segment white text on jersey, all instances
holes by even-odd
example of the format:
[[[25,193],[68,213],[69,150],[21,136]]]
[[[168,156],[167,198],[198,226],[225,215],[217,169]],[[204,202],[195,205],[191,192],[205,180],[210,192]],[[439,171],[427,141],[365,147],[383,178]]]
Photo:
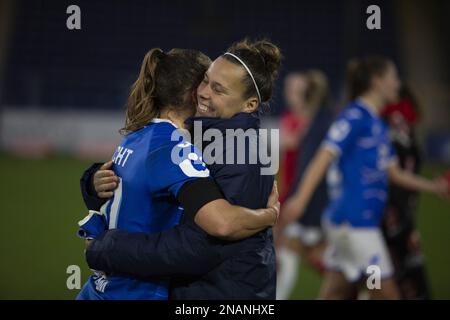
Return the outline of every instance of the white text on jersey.
[[[121,146],[118,146],[117,149],[112,158],[112,161],[117,165],[124,167],[129,157],[133,152],[133,150],[131,149],[125,148]]]

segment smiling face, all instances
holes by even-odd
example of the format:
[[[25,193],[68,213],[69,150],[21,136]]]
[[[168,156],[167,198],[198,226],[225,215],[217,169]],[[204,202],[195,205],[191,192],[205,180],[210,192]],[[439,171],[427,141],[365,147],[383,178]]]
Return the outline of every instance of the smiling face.
[[[224,118],[229,118],[240,112],[252,112],[256,110],[258,106],[258,101],[256,97],[244,98],[245,87],[242,80],[247,76],[244,68],[221,57],[219,57],[212,63],[207,71],[203,80],[197,90],[197,116],[217,117]]]

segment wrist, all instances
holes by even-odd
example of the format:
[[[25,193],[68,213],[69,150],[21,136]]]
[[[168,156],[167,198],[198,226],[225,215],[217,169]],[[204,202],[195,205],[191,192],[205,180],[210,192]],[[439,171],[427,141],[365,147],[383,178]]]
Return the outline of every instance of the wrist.
[[[278,218],[279,212],[279,210],[275,207],[277,206],[273,206],[266,208],[267,212],[267,225],[270,226],[274,226],[276,223]]]

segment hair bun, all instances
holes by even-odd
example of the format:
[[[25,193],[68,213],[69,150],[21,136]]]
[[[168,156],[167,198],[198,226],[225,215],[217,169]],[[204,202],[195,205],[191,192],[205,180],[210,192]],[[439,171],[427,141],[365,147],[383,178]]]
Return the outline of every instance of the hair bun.
[[[281,51],[277,46],[266,39],[256,41],[252,41],[247,38],[235,43],[226,51],[234,54],[244,61],[246,65],[251,71],[252,75],[260,93],[261,102],[268,102],[272,96],[274,83],[278,75],[278,70],[281,64],[282,56]],[[246,80],[246,97],[249,97],[255,94],[255,86],[249,75]],[[236,60],[225,55],[224,58],[234,63],[239,64]]]
[[[271,74],[272,79],[275,79],[277,77],[279,68],[281,64],[282,56],[280,49],[272,43],[266,40],[261,40],[254,43],[253,46],[259,53],[262,57],[265,63],[267,72]]]

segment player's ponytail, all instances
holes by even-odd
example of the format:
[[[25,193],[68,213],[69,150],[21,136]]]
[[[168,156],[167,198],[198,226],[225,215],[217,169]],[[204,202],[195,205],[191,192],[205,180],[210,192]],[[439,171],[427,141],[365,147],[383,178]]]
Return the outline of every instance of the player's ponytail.
[[[126,107],[126,117],[125,126],[119,132],[124,135],[137,130],[145,126],[154,118],[159,116],[162,110],[169,107],[177,111],[195,111],[195,104],[191,95],[200,83],[211,62],[209,58],[199,51],[186,49],[173,49],[166,53],[157,47],[149,51],[145,56],[143,60],[138,78],[132,86]]]
[[[353,100],[365,93],[370,89],[373,77],[383,75],[387,69],[390,62],[390,60],[382,56],[369,56],[361,58],[355,58],[350,61],[347,66],[347,86],[348,96],[350,100]]]
[[[154,118],[158,116],[159,112],[158,105],[155,101],[155,97],[156,77],[155,77],[157,65],[164,56],[164,52],[160,48],[155,48],[148,51],[143,60],[140,70],[139,76],[132,86],[130,94],[127,103],[125,127],[120,130],[121,135],[137,130]]]

